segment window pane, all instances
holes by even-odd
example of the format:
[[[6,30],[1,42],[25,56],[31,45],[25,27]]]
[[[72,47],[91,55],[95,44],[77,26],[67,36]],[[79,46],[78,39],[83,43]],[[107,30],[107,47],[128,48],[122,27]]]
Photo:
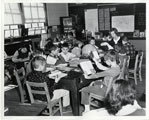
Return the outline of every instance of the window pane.
[[[34,35],[34,30],[30,30],[29,28],[28,33],[28,35]]]
[[[37,4],[35,3],[31,3],[31,6],[37,6]]]
[[[9,30],[9,26],[4,26],[4,30]]]
[[[23,6],[30,6],[30,3],[23,3]]]
[[[43,6],[45,4],[39,3],[38,2],[38,6]]]
[[[27,23],[31,23],[33,21],[29,19],[28,19],[24,21]]]
[[[10,25],[10,29],[18,29],[18,25]]]
[[[13,33],[15,31],[11,30],[10,29],[10,34],[12,38],[14,36]]]
[[[17,9],[11,10],[12,13],[16,13],[20,14],[20,11]]]
[[[38,13],[37,8],[31,8],[32,14],[32,18],[35,19],[33,18],[38,18]]]
[[[21,15],[15,14],[13,16],[14,24],[22,24],[22,22]]]
[[[38,8],[39,14],[39,18],[45,18],[44,8]]]
[[[5,12],[10,12],[9,4],[8,3],[6,4],[5,2]]]
[[[25,28],[31,28],[31,24],[25,24]]]
[[[46,31],[44,28],[42,31],[42,34],[47,32]]]
[[[44,28],[44,23],[39,23],[39,27]]]
[[[12,15],[10,14],[5,14],[4,23],[5,24],[13,24]]]
[[[6,31],[5,32],[5,38],[11,37],[10,36],[10,30]]]
[[[19,31],[20,30],[14,30],[14,37],[19,37],[20,36]]]
[[[45,19],[40,19],[40,22],[45,22]]]
[[[10,3],[10,6],[11,10],[19,10],[19,5],[16,3]]]
[[[31,20],[31,14],[30,7],[24,7],[24,13],[25,19],[26,19],[30,18]]]
[[[32,27],[38,27],[38,24],[36,23],[32,23]]]
[[[41,34],[41,29],[37,30],[35,30],[35,34]]]
[[[31,21],[36,22],[40,22],[39,19],[34,19]]]

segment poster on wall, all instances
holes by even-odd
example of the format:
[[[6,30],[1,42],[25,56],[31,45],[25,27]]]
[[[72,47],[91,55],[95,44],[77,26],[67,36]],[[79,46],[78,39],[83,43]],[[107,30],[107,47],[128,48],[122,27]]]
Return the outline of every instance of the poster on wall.
[[[112,28],[117,28],[119,32],[134,32],[134,15],[128,15],[126,16],[112,16]]]

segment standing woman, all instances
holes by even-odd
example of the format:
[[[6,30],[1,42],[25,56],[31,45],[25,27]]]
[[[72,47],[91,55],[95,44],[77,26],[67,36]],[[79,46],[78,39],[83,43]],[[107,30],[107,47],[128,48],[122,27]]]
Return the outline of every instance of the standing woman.
[[[32,52],[31,45],[29,45],[29,48],[24,42],[22,46],[21,47],[21,48],[18,49],[14,54],[12,58],[12,61],[16,64],[16,68],[18,69],[22,69],[21,68],[26,66],[24,66],[24,62],[26,62],[30,60]]]
[[[115,28],[113,28],[110,30],[110,34],[112,38],[112,40],[108,42],[105,42],[101,43],[101,46],[107,46],[109,50],[110,49],[115,49],[116,46],[119,45],[117,46],[122,46],[123,44],[122,43],[122,39],[118,32],[119,31]]]

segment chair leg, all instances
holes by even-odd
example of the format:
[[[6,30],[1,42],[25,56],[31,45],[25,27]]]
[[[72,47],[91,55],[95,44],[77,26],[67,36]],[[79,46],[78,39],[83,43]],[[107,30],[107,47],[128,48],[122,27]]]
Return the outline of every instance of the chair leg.
[[[60,98],[59,102],[60,114],[62,116],[63,116],[62,107],[62,102]]]
[[[142,78],[141,71],[139,71],[139,78],[141,82],[142,80]]]
[[[53,111],[52,113],[52,107],[47,108],[49,109],[49,115],[52,116],[53,114],[52,115]]]
[[[135,71],[134,76],[135,83],[137,86],[137,75]]]
[[[91,95],[89,95],[89,107],[91,110]]]

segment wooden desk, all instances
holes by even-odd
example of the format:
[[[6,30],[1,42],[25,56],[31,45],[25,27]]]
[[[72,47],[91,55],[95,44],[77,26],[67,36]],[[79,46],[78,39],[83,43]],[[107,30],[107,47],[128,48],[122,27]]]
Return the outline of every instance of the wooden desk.
[[[71,102],[72,110],[74,116],[79,116],[80,114],[79,105],[80,107],[80,95],[79,90],[84,87],[89,85],[93,80],[85,80],[82,74],[83,73],[72,71],[68,73],[68,76],[63,78],[57,83],[56,88],[57,89],[65,89],[70,91],[70,98]]]
[[[6,116],[36,116],[40,114],[46,107],[46,105],[40,104],[25,105],[21,105],[21,104],[17,102],[11,101],[6,100],[5,102],[5,106],[8,107],[8,111],[7,111],[3,114]]]

